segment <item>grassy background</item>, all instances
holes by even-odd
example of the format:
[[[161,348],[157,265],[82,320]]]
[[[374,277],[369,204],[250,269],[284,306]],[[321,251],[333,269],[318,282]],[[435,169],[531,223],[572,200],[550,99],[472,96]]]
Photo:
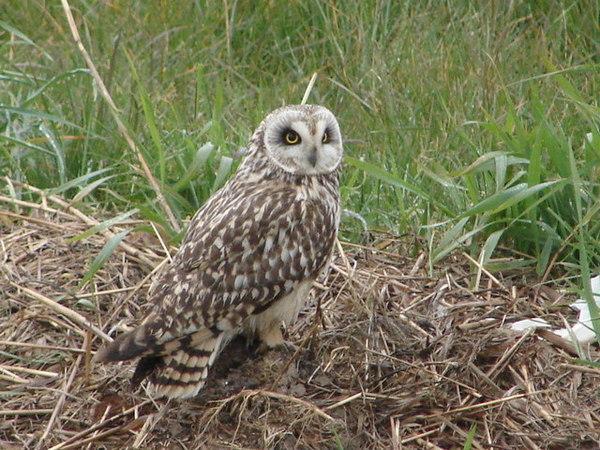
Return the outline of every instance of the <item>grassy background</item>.
[[[340,117],[348,157],[343,177],[343,206],[363,216],[371,228],[389,229],[395,233],[418,232],[428,240],[432,265],[461,243],[489,269],[534,266],[540,274],[559,267],[561,274],[584,274],[600,266],[600,168],[600,28],[600,7],[598,1],[459,1],[449,2],[361,1],[157,1],[138,2],[108,1],[71,1],[82,39],[179,220],[190,216],[227,177],[239,162],[234,156],[267,111],[286,103],[299,102],[313,72],[320,74],[309,101],[326,105]],[[59,192],[86,206],[105,209],[113,215],[136,208],[177,240],[154,200],[155,196],[101,98],[72,39],[60,2],[9,0],[0,4],[0,171],[14,179]],[[358,238],[359,222],[346,218],[343,231],[345,237]],[[513,252],[510,259],[495,258],[499,244]],[[19,197],[19,191],[6,184],[4,192]]]

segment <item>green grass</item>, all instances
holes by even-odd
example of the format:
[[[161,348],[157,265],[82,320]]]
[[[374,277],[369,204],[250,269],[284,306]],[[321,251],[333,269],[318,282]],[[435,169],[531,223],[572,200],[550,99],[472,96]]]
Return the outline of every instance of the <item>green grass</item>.
[[[541,274],[554,269],[566,274],[596,273],[600,264],[600,108],[600,7],[597,1],[551,1],[482,2],[328,1],[256,2],[231,0],[223,2],[127,1],[72,1],[72,5],[82,39],[178,219],[188,217],[223,183],[239,162],[233,157],[265,113],[281,104],[299,102],[313,71],[320,74],[309,101],[326,105],[338,115],[346,140],[347,158],[342,188],[344,206],[362,215],[370,226],[399,233],[415,231],[429,238],[432,265],[460,244],[490,269],[531,265]],[[134,155],[129,151],[72,40],[60,2],[8,0],[0,8],[0,170],[12,178],[57,191],[93,207],[120,212],[137,208],[142,215],[157,222],[176,240]],[[361,224],[347,218],[343,231],[345,237],[356,237]],[[493,257],[499,245],[515,252],[508,262]]]

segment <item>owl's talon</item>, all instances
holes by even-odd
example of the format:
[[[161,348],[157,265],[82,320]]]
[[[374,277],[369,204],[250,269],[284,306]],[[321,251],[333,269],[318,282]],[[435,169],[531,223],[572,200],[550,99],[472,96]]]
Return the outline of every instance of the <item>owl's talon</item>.
[[[283,341],[274,345],[268,345],[267,343],[263,342],[260,344],[256,351],[257,354],[262,355],[272,350],[281,350],[286,351],[290,353],[294,353],[301,348],[291,342],[287,341]]]

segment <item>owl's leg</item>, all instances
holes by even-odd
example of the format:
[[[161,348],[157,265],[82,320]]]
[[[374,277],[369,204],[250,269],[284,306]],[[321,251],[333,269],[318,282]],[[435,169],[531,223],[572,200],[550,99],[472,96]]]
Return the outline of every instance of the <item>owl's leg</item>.
[[[280,321],[274,320],[264,321],[262,316],[257,316],[245,324],[244,330],[244,334],[246,338],[246,345],[248,350],[255,353],[262,354],[269,350],[285,344],[281,328]]]
[[[298,288],[274,303],[270,307],[253,317],[251,324],[261,343],[259,348],[259,352],[263,352],[271,349],[283,347],[289,351],[294,351],[298,348],[292,344],[285,341],[283,337],[281,326],[285,323],[287,326],[295,321],[312,285],[312,281],[309,280],[300,284]]]
[[[259,330],[259,338],[261,342],[261,346],[264,346],[268,349],[276,348],[285,344],[280,325],[276,323],[272,325],[272,326],[262,330]]]
[[[258,331],[258,335],[260,342],[257,353],[261,354],[274,349],[283,349],[294,352],[299,349],[296,345],[284,339],[282,333],[280,323],[274,323],[272,326]]]

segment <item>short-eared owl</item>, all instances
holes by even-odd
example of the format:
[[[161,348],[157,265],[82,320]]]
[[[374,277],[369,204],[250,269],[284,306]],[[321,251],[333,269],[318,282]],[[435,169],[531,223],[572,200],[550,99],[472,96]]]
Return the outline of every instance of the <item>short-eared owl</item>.
[[[264,119],[252,136],[245,159],[232,179],[210,199],[193,217],[183,243],[170,265],[159,275],[150,288],[147,315],[135,330],[119,336],[96,354],[95,361],[118,361],[141,357],[133,378],[134,382],[148,376],[158,395],[173,398],[186,398],[196,395],[204,384],[208,371],[227,342],[238,333],[257,335],[267,349],[283,344],[281,325],[294,321],[309,293],[312,283],[327,263],[337,234],[340,216],[338,173],[343,152],[342,138],[336,118],[327,108],[314,105],[291,105],[275,110]]]

